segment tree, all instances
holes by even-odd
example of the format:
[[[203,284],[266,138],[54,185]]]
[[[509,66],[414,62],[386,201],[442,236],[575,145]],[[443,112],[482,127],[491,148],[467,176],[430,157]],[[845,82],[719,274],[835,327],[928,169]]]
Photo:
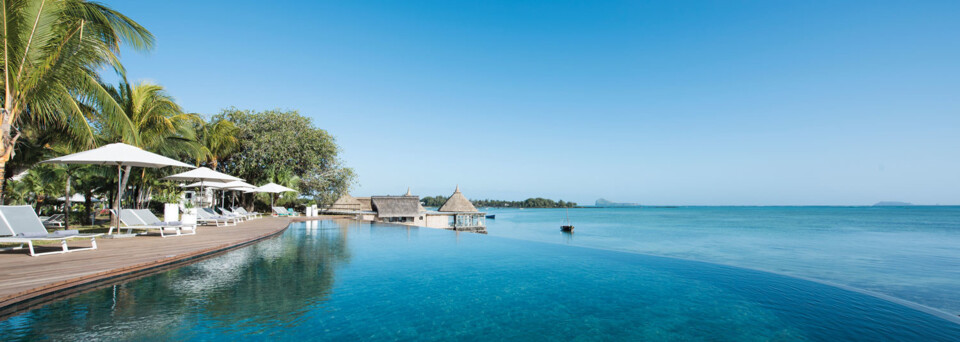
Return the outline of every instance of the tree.
[[[168,94],[161,85],[143,82],[132,85],[123,78],[118,87],[103,86],[119,106],[100,108],[104,115],[100,116],[102,139],[108,142],[123,142],[153,152],[177,159],[189,159],[200,160],[204,158],[204,150],[196,139],[196,125],[202,124],[202,120],[198,115],[184,113],[173,97]],[[111,129],[117,125],[103,123],[114,119],[130,121],[130,125],[123,126],[119,129]],[[140,193],[145,185],[146,169],[140,172],[140,182],[137,187],[137,193]],[[129,179],[131,167],[127,166],[121,184],[121,189],[125,189]]]
[[[122,75],[123,69],[117,56],[121,42],[142,51],[151,48],[154,38],[147,30],[131,19],[103,5],[83,0],[5,0],[0,5],[0,32],[2,68],[3,106],[0,110],[0,177],[4,177],[6,165],[13,155],[16,143],[21,136],[20,126],[24,117],[43,122],[70,122],[65,127],[76,130],[74,134],[88,137],[85,142],[90,147],[93,143],[93,131],[86,123],[84,107],[95,104],[105,108],[117,106],[99,80],[98,69],[108,66]],[[123,120],[109,120],[118,131],[127,123]]]
[[[227,157],[232,153],[237,150],[239,143],[237,136],[240,131],[233,122],[223,119],[200,124],[199,126],[200,130],[199,135],[199,141],[203,150],[203,161],[209,162],[211,169],[217,170],[219,161]]]
[[[245,179],[251,183],[260,184],[275,180],[276,176],[285,173],[299,177],[299,195],[314,197],[318,203],[331,203],[348,189],[354,179],[353,171],[343,166],[339,156],[339,148],[332,137],[325,130],[314,127],[310,119],[294,111],[271,110],[257,113],[252,111],[229,108],[215,116],[214,120],[226,119],[234,123],[239,130],[239,146],[233,155],[221,161],[221,171]]]

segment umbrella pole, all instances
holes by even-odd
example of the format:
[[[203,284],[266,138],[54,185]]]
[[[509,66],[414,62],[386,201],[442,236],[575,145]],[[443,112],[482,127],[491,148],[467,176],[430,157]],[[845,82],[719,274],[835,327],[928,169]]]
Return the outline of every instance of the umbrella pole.
[[[121,186],[122,176],[122,165],[118,164],[117,166],[118,172],[118,188],[115,208],[116,224],[115,226],[119,234],[120,228],[120,218],[121,208],[120,210],[121,202],[122,190]],[[108,235],[112,235],[113,227],[109,229]]]

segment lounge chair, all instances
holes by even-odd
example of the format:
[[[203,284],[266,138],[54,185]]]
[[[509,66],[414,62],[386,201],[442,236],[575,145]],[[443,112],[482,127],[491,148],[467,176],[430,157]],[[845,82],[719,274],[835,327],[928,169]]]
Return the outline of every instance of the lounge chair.
[[[162,221],[157,217],[148,209],[138,209],[132,211],[147,225],[151,225],[169,227],[179,227],[181,232],[180,235],[195,235],[197,232],[197,224],[189,224],[177,221],[168,222]],[[189,230],[191,233],[183,233],[183,230]]]
[[[251,214],[247,213],[241,212],[235,209],[231,210],[223,207],[219,207],[219,210],[223,213],[228,216],[227,213],[241,217],[245,220],[256,219],[256,215]]]
[[[203,210],[207,208],[202,208],[197,210],[198,222],[203,223],[208,223],[212,222],[216,224],[216,226],[224,226],[237,225],[238,219],[210,213],[209,211]]]
[[[240,207],[234,207],[233,210],[234,212],[242,214],[247,215],[254,218],[262,218],[263,214],[258,212],[247,212],[244,208]]]
[[[65,226],[64,218],[64,214],[55,214],[41,221],[45,228],[64,228]]]
[[[175,230],[175,234],[172,236],[192,235],[196,234],[196,226],[184,225],[179,222],[160,222],[149,210],[143,209],[136,210],[134,209],[121,209],[120,220],[126,227],[123,227],[129,232],[134,229],[143,230],[158,230],[161,237],[168,237],[165,231],[171,229]],[[183,234],[183,228],[188,228],[193,232],[189,234]],[[147,216],[151,218],[149,221],[142,216]]]
[[[103,234],[80,234],[75,230],[64,230],[49,234],[31,206],[0,206],[0,243],[19,243],[28,245],[31,256],[36,256],[50,254],[58,254],[86,250],[93,250],[97,249],[95,238]],[[33,241],[52,241],[60,241],[61,250],[49,252],[36,253]],[[67,239],[90,238],[91,247],[74,248],[70,249],[67,244]]]
[[[250,218],[245,215],[243,215],[226,209],[222,207],[217,207],[220,212],[222,216],[235,218],[239,220],[241,222],[249,219]],[[211,210],[207,212],[213,211],[211,212],[217,213],[213,209],[209,209]]]
[[[274,212],[274,216],[300,216],[295,212],[282,207],[271,207]]]

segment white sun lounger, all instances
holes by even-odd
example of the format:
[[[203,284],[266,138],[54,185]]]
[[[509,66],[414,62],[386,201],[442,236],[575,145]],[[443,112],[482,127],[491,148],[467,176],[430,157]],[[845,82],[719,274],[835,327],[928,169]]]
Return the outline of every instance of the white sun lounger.
[[[223,207],[219,207],[219,210],[227,216],[234,215],[242,218],[245,220],[249,220],[258,218],[255,215],[247,213],[243,213],[235,209],[231,210]]]
[[[225,209],[226,208],[219,207],[220,215],[236,219],[241,222],[246,220],[249,219],[246,215],[242,215]],[[206,208],[207,212],[215,215],[217,214],[216,210],[215,210],[211,208]]]
[[[258,212],[248,212],[242,207],[235,207],[234,206],[233,211],[240,214],[247,215],[253,218],[262,218],[262,214]]]
[[[103,234],[79,234],[76,230],[58,231],[52,234],[47,232],[43,224],[37,216],[31,206],[0,206],[0,243],[14,243],[27,244],[31,256],[36,256],[50,254],[58,254],[86,250],[93,250],[97,249],[95,238]],[[61,250],[49,252],[36,253],[33,241],[51,241],[49,240],[60,241]],[[75,238],[90,238],[91,247],[69,248],[66,240]]]
[[[275,216],[299,216],[297,212],[281,207],[272,207]]]
[[[141,217],[147,214],[154,219],[156,218],[149,210],[143,209],[138,210],[130,209],[121,209],[120,221],[126,226],[124,227],[129,233],[132,229],[153,230],[158,230],[162,238],[169,236],[165,231],[171,229],[175,231],[173,236],[192,235],[196,234],[196,229],[194,226],[184,225],[178,222],[161,222],[153,220],[148,221]],[[189,234],[182,234],[182,228],[190,228],[193,232]]]
[[[44,227],[49,228],[64,228],[65,224],[64,220],[65,216],[64,214],[55,214],[44,220],[42,220]]]
[[[197,226],[194,224],[185,224],[179,221],[167,222],[162,221],[158,218],[148,209],[137,209],[133,210],[137,217],[147,225],[170,227],[178,227],[181,235],[195,235],[197,232]],[[189,230],[191,233],[184,233],[183,230]]]
[[[217,227],[221,226],[221,221],[223,226],[236,225],[238,221],[237,219],[220,215],[214,215],[209,212],[202,209],[197,210],[198,218],[198,222],[204,223],[208,223],[212,222],[216,224]]]

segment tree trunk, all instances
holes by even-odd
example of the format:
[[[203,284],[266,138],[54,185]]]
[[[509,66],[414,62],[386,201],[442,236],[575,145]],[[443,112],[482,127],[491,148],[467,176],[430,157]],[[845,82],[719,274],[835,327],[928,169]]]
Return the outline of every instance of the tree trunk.
[[[0,166],[0,180],[0,194],[0,205],[5,205],[6,193],[7,178],[4,176],[6,175],[5,164],[4,166]]]
[[[84,194],[85,198],[85,209],[84,213],[85,215],[85,219],[91,217],[92,209],[92,191],[88,189],[86,189]],[[93,221],[91,221],[91,225],[93,225]]]
[[[71,195],[70,191],[71,183],[71,178],[68,172],[67,176],[65,188],[64,214],[64,229],[69,230],[69,222],[71,206]]]
[[[124,173],[122,178],[122,182],[120,187],[121,191],[125,193],[129,178],[131,169],[132,167],[130,166],[126,166],[125,170],[123,170]]]
[[[4,108],[0,108],[0,134],[0,194],[4,193],[6,182],[6,163],[12,158],[16,141],[17,141],[20,135],[19,130],[15,135],[11,136],[13,129],[13,124],[17,116],[6,110],[12,106],[12,100],[9,87],[9,83],[5,81],[5,104]]]

